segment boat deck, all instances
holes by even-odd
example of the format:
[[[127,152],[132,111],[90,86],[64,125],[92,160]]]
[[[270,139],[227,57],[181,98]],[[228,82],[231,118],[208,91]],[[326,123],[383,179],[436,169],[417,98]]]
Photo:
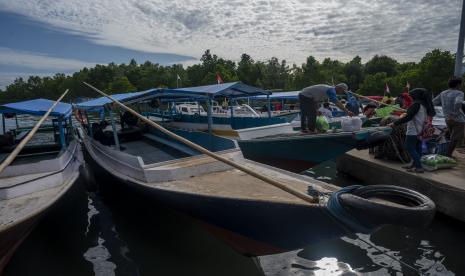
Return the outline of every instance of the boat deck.
[[[189,156],[165,145],[143,139],[144,140],[140,140],[122,143],[123,151],[129,154],[141,157],[145,164],[150,164],[172,160],[181,158]]]
[[[60,186],[58,187],[52,188],[32,193],[18,197],[6,200],[0,200],[0,213],[2,214],[0,217],[0,231],[8,227],[13,223],[18,223],[22,220],[41,210],[44,206],[48,206],[62,191],[67,186]]]
[[[307,204],[306,202],[265,182],[236,169],[231,168],[230,170],[208,173],[194,177],[173,181],[158,183],[151,183],[145,184],[151,187],[212,197],[220,197],[245,200],[255,200],[282,203]],[[255,172],[260,173],[294,188],[306,194],[310,190],[315,190],[321,192],[327,192],[335,188],[328,185],[323,185],[318,181],[318,185],[314,185],[316,180],[303,176],[297,177],[281,170],[251,161],[243,159],[240,163],[250,168]],[[212,158],[205,156],[200,158],[184,160],[156,168],[159,169],[171,169],[196,166],[200,164],[219,162]]]

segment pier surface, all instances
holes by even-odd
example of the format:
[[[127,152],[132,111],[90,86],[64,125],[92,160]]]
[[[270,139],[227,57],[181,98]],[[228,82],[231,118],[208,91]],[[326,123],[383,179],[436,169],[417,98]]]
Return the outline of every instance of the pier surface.
[[[420,192],[432,199],[435,203],[438,211],[449,216],[465,222],[465,155],[455,152],[453,157],[457,157],[458,166],[454,168],[434,171],[421,174],[408,172],[400,167],[404,166],[402,163],[379,159],[376,159],[365,150],[361,151],[353,150],[340,157],[337,161],[337,170],[360,180],[369,185],[383,184],[400,186]]]

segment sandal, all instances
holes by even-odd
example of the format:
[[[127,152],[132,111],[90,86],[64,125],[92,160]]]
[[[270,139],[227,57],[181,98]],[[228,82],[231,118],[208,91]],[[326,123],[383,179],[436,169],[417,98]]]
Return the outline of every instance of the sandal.
[[[420,173],[424,173],[424,169],[422,168],[411,168],[406,170],[409,172]]]

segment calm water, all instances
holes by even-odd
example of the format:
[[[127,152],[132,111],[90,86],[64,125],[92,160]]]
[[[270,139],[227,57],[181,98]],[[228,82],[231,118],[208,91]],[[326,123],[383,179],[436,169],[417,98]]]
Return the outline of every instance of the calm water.
[[[417,230],[386,226],[370,236],[358,235],[359,239],[343,238],[320,242],[295,251],[253,259],[241,256],[205,231],[197,221],[140,197],[124,190],[116,189],[100,191],[81,179],[76,184],[73,193],[47,214],[21,246],[12,259],[5,272],[7,276],[26,275],[191,275],[417,275],[419,270],[423,275],[465,275],[465,224],[460,223],[438,216],[428,229]],[[336,174],[334,162],[327,162],[306,173],[316,178],[342,186],[354,184],[352,180]],[[115,180],[98,172],[96,180],[99,184],[110,184]],[[382,254],[380,250],[414,267],[415,271]],[[369,241],[378,247],[374,248],[360,240]]]

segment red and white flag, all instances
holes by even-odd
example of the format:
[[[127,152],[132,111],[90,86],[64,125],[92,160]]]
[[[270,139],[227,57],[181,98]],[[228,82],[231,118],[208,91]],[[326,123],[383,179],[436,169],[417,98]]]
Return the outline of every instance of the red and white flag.
[[[220,84],[224,83],[224,82],[220,74],[217,72],[216,75],[217,83]]]
[[[389,87],[387,83],[385,83],[385,94],[386,94],[390,95],[390,91]]]

